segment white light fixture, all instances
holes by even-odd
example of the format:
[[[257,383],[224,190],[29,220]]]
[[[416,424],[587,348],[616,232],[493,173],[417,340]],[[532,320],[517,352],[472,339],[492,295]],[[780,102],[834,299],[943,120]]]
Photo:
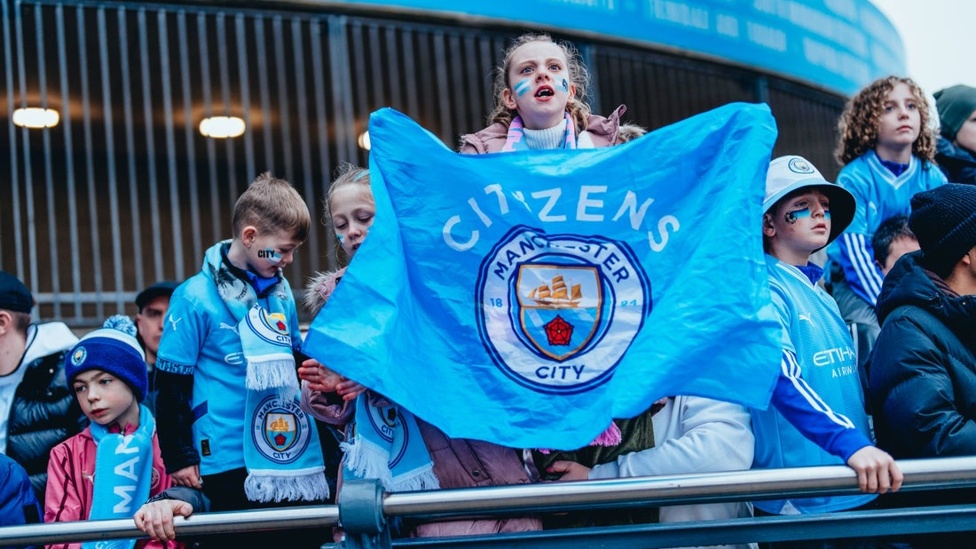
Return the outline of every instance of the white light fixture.
[[[368,130],[360,134],[358,138],[358,144],[363,150],[369,151],[371,147],[369,134]]]
[[[205,137],[218,138],[233,138],[238,137],[244,133],[245,129],[245,124],[242,118],[231,116],[214,116],[203,119],[200,123],[199,128],[200,133]]]
[[[36,107],[16,109],[13,113],[12,120],[15,125],[26,128],[37,129],[51,128],[57,125],[60,119],[59,114],[56,110]]]

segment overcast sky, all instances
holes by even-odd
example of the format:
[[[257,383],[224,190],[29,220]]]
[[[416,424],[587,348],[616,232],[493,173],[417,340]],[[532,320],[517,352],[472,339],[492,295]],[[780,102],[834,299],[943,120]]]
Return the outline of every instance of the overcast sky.
[[[937,90],[959,83],[976,87],[976,3],[969,0],[871,0],[888,18],[899,31],[905,48],[908,74],[930,95]]]

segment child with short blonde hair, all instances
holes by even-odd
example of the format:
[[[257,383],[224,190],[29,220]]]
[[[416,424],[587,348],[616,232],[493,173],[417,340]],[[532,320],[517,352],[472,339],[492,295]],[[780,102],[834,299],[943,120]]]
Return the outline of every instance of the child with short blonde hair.
[[[300,410],[294,353],[301,347],[297,310],[290,286],[282,274],[311,230],[310,214],[303,199],[289,182],[266,173],[257,177],[235,203],[232,221],[233,239],[214,244],[205,254],[203,270],[180,285],[172,295],[157,360],[159,436],[164,458],[176,485],[200,488],[210,501],[212,512],[290,505],[300,502],[325,503],[330,495],[317,431],[311,418]],[[322,541],[310,535],[308,540],[294,542],[317,547]],[[255,533],[238,540],[253,543]]]

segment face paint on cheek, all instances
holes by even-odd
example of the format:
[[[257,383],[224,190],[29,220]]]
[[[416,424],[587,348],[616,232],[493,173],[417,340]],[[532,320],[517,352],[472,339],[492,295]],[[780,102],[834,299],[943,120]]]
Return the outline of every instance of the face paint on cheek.
[[[561,82],[561,87],[563,92],[568,92],[569,90],[569,82],[564,77]]]
[[[784,215],[784,221],[789,224],[795,224],[798,220],[802,218],[806,218],[811,216],[811,212],[809,208],[804,208],[802,209],[796,210],[788,212]]]
[[[263,250],[258,250],[258,256],[265,259],[273,265],[278,265],[282,259],[281,255],[277,254],[274,250],[270,249],[265,249]]]
[[[517,83],[513,88],[517,96],[520,97],[530,90],[531,84],[529,79],[525,79]]]
[[[340,244],[342,244],[344,239],[344,235],[340,234],[337,234],[336,237]]]

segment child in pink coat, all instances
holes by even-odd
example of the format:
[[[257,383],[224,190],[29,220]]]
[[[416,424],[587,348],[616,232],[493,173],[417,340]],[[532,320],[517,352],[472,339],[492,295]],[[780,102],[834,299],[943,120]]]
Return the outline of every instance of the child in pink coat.
[[[140,404],[145,398],[148,386],[147,369],[143,352],[135,337],[136,328],[128,317],[118,315],[109,319],[103,328],[95,330],[80,340],[66,357],[66,381],[91,423],[89,427],[53,448],[48,467],[44,515],[45,522],[62,522],[95,519],[130,518],[144,501],[171,485],[160,454],[153,416],[147,407]],[[183,547],[180,543],[122,540],[129,547]],[[81,542],[47,546],[59,548],[82,548]]]

